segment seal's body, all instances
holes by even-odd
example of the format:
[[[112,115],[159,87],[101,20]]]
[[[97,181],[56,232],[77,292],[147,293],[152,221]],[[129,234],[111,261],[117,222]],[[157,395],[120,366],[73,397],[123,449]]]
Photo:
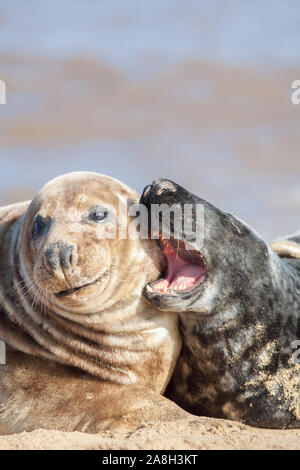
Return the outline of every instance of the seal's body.
[[[236,217],[223,212],[169,180],[155,180],[153,184],[145,189],[141,201],[150,208],[151,204],[184,205],[204,205],[204,221],[193,220],[197,231],[204,230],[204,245],[198,246],[194,236],[185,231],[182,240],[165,240],[161,238],[161,245],[168,263],[167,275],[159,281],[149,284],[144,291],[148,301],[164,311],[171,310],[179,312],[184,345],[175,371],[166,394],[187,410],[196,414],[238,420],[255,426],[274,428],[300,427],[300,365],[296,359],[300,355],[295,355],[296,341],[300,339],[300,279],[299,236],[290,237],[273,245],[280,257],[248,226]]]
[[[154,400],[179,412],[177,407],[158,395],[165,390],[180,350],[180,339],[175,316],[169,313],[162,314],[146,303],[141,294],[144,284],[157,277],[164,260],[155,242],[118,236],[108,234],[117,227],[124,232],[124,221],[119,218],[118,211],[120,204],[133,205],[138,199],[138,195],[125,185],[111,178],[93,173],[77,172],[57,178],[46,185],[32,202],[5,207],[0,210],[0,338],[8,345],[7,364],[0,366],[0,432],[5,433],[18,432],[39,427],[66,430],[74,429],[95,432],[114,423],[126,415],[134,422],[143,419],[142,410]]]

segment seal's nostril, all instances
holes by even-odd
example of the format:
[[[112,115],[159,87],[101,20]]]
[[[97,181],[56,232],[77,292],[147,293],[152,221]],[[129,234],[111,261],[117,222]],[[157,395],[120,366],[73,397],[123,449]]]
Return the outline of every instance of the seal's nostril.
[[[74,254],[75,248],[73,245],[62,245],[61,249],[60,250],[60,262],[62,267],[66,269],[70,269],[72,267],[75,260]]]
[[[153,184],[154,191],[155,191],[157,195],[161,195],[163,191],[167,190],[168,191],[173,193],[176,192],[177,189],[175,183],[174,183],[170,180],[162,178],[158,178],[154,180],[152,184]]]
[[[44,253],[45,261],[46,259],[46,264],[54,271],[58,269],[59,265],[59,258],[57,250],[51,247],[52,248],[47,248]]]
[[[76,250],[74,246],[69,247],[71,248],[70,257],[70,265],[72,268],[76,265],[77,261],[77,257]]]
[[[51,269],[53,271],[57,270],[60,267],[70,270],[77,262],[77,257],[75,247],[72,245],[68,245],[61,242],[57,242],[52,244],[45,250],[44,255],[46,263]]]

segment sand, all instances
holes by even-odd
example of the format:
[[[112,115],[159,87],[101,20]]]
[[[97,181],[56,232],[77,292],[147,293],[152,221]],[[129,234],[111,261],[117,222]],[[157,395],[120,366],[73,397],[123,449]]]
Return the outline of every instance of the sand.
[[[150,422],[129,431],[112,430],[97,434],[88,434],[77,432],[66,432],[39,430],[7,436],[0,436],[0,450],[11,450],[15,449],[22,450],[52,450],[56,449],[63,450],[81,449],[92,450],[168,450],[210,450],[214,449],[237,450],[255,449],[266,450],[287,450],[300,449],[300,430],[272,430],[258,429],[227,420],[198,417],[191,415],[188,419],[168,422]]]

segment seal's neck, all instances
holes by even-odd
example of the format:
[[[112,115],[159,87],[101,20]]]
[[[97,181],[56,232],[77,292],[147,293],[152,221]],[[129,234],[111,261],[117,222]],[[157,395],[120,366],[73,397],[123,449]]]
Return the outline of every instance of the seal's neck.
[[[300,338],[299,304],[300,298],[300,272],[298,263],[288,262],[277,257],[274,253],[270,253],[269,263],[262,277],[250,285],[245,285],[239,296],[234,297],[210,314],[204,315],[195,311],[183,312],[180,316],[181,320],[180,324],[183,337],[183,351],[174,374],[170,389],[170,398],[193,413],[237,419],[252,413],[251,409],[257,399],[263,413],[269,413],[269,409],[284,408],[285,403],[280,404],[281,396],[285,395],[292,408],[299,398],[299,365],[293,364],[293,341]],[[289,384],[292,376],[296,387],[291,388]],[[232,409],[226,405],[232,405]]]
[[[207,315],[197,314],[196,310],[192,312],[185,312],[180,315],[185,347],[189,351],[192,346],[205,352],[212,357],[220,357],[220,365],[240,360],[246,350],[252,351],[256,349],[260,351],[268,344],[275,343],[282,357],[286,354],[290,357],[293,353],[291,342],[300,337],[299,307],[300,295],[300,266],[280,258],[270,250],[268,262],[260,277],[256,279],[249,285],[245,284],[239,294],[231,297],[223,304]]]

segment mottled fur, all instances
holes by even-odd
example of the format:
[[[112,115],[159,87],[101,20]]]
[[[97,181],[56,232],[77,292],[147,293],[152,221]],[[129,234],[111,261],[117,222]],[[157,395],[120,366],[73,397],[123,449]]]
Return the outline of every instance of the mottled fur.
[[[205,282],[192,291],[166,295],[146,289],[145,294],[147,300],[162,310],[172,310],[180,312],[181,328],[184,343],[182,352],[166,395],[187,410],[196,414],[238,420],[256,426],[274,428],[300,427],[300,365],[292,363],[293,352],[292,342],[300,339],[300,259],[293,259],[296,244],[300,244],[300,237],[296,235],[288,238],[293,250],[289,253],[286,243],[277,244],[278,251],[286,257],[281,258],[246,224],[231,214],[225,213],[176,184],[166,180],[156,180],[151,189],[147,188],[142,202],[146,204],[204,204],[205,247],[198,247],[207,262],[207,276]],[[191,234],[185,233],[187,240]]]

